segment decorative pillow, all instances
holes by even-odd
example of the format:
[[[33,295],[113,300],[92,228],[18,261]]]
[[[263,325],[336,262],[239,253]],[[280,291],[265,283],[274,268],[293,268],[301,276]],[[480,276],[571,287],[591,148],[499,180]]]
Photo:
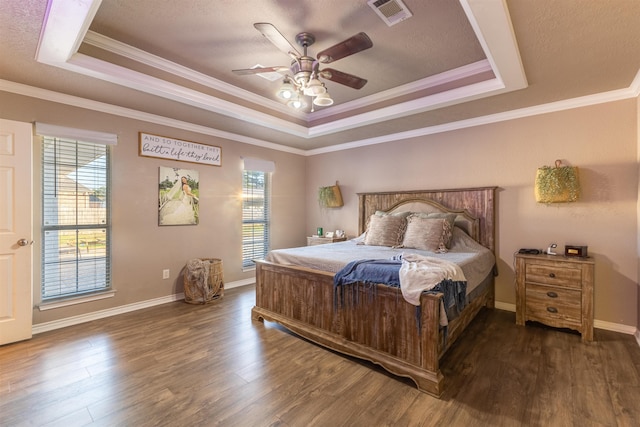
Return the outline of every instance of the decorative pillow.
[[[384,211],[376,211],[375,214],[377,216],[389,216],[387,215],[395,216],[399,216],[405,218],[406,218],[412,214],[413,213],[409,211],[405,211],[389,213]]]
[[[445,218],[428,218],[418,215],[413,215],[408,218],[407,228],[403,239],[402,246],[408,248],[412,248],[430,251],[440,253],[447,253],[448,249],[445,242],[451,241],[452,233],[452,227],[450,222]]]
[[[370,217],[364,243],[365,245],[386,246],[398,246],[402,241],[407,222],[405,218],[401,216],[390,215],[380,216],[374,214]]]
[[[446,220],[449,224],[449,229],[453,230],[455,222],[457,215],[454,213],[439,213],[415,213],[414,215],[421,218],[426,218],[428,219],[433,218],[442,219]],[[447,249],[451,249],[451,241],[452,233],[449,233],[448,239],[447,237],[444,242]]]

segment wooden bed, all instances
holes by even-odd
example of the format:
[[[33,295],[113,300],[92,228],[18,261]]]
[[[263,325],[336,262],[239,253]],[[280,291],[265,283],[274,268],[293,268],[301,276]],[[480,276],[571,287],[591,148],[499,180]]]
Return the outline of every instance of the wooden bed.
[[[308,268],[256,261],[256,304],[252,311],[252,320],[277,322],[300,336],[333,350],[378,364],[391,373],[412,379],[421,391],[439,397],[443,391],[444,379],[439,367],[440,358],[457,339],[483,306],[494,308],[494,280],[491,274],[477,292],[478,296],[469,303],[458,317],[450,321],[445,334],[439,324],[442,294],[423,293],[421,297],[420,322],[416,318],[416,307],[403,300],[400,289],[380,284],[376,286],[375,293],[360,286],[355,292],[347,293],[347,299],[340,305],[335,304],[333,273]],[[469,218],[470,233],[474,239],[495,253],[495,222],[494,199],[495,187],[465,189],[364,193],[359,193],[359,233],[364,233],[368,218],[378,210],[388,211],[402,204],[428,203]],[[364,305],[357,301],[368,301]]]

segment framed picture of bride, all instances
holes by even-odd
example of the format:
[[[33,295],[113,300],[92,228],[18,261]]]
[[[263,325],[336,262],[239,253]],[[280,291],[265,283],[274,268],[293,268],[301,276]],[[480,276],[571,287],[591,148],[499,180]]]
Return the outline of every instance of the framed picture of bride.
[[[159,180],[158,223],[161,226],[174,225],[197,225],[199,222],[199,173],[194,170],[161,166],[159,169]]]

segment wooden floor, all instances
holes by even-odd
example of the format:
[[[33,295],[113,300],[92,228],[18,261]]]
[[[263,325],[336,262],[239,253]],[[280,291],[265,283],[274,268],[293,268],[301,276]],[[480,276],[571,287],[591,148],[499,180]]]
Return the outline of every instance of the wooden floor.
[[[198,426],[202,425],[247,426],[620,426],[640,426],[640,348],[632,336],[596,330],[594,343],[583,344],[578,335],[533,325],[516,327],[514,313],[484,309],[443,359],[443,372],[448,381],[442,400],[419,392],[411,382],[388,374],[373,365],[333,353],[301,339],[270,323],[251,322],[250,310],[254,301],[254,286],[226,290],[223,299],[202,307],[176,302],[37,335],[29,341],[0,347],[0,426]]]

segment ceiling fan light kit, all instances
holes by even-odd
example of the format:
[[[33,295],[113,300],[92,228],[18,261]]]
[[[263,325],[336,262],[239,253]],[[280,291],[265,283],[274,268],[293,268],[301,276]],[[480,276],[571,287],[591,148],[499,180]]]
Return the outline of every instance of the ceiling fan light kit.
[[[295,109],[300,109],[304,108],[308,105],[304,98],[300,96],[296,93],[294,93],[292,97],[287,103],[288,106]]]
[[[324,93],[315,97],[313,101],[313,104],[317,106],[329,106],[333,104],[334,102],[332,98],[330,97],[328,93]]]
[[[303,91],[304,95],[314,97],[327,92],[326,87],[316,78],[312,78],[307,82],[306,86]]]
[[[333,46],[318,53],[317,59],[307,55],[307,48],[315,42],[315,37],[312,33],[302,32],[296,35],[296,41],[303,49],[303,55],[270,23],[257,23],[253,26],[267,39],[280,50],[292,59],[290,66],[261,67],[233,70],[235,74],[240,75],[259,74],[277,72],[287,72],[292,74],[285,74],[282,85],[276,93],[277,97],[286,100],[288,106],[297,109],[305,108],[308,104],[305,100],[305,96],[313,98],[312,105],[321,106],[331,106],[334,102],[324,84],[318,79],[322,78],[356,89],[360,89],[367,83],[365,79],[346,73],[331,69],[319,70],[320,63],[330,63],[374,46],[369,37],[363,31]]]
[[[285,78],[282,85],[279,90],[278,89],[277,95],[279,98],[287,100],[291,99],[296,92],[296,89],[291,82],[288,77],[285,77]]]

